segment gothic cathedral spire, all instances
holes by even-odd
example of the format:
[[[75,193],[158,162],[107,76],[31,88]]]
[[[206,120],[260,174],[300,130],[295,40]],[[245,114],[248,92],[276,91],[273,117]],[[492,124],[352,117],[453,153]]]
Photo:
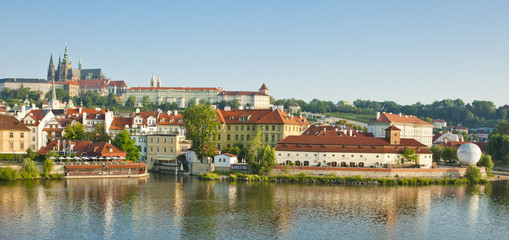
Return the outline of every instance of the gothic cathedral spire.
[[[47,80],[50,81],[54,81],[55,79],[55,67],[53,62],[52,53],[50,56],[50,60],[48,69]]]
[[[163,87],[162,86],[160,75],[158,76],[157,87],[161,88],[159,87]]]

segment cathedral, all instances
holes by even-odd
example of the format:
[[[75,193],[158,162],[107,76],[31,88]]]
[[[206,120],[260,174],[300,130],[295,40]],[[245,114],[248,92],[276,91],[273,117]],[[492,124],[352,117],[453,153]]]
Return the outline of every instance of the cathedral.
[[[52,55],[50,56],[50,60],[48,70],[47,80],[50,81],[62,82],[67,81],[71,81],[75,82],[79,80],[103,79],[105,78],[103,74],[101,69],[81,69],[81,58],[77,69],[72,67],[72,62],[69,58],[67,49],[66,45],[63,59],[59,58],[57,68],[56,70],[54,65]]]

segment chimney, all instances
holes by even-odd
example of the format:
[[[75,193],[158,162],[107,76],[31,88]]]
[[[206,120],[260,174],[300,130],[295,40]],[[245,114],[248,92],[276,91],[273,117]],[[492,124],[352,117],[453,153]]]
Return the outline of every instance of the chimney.
[[[175,117],[176,116],[178,115],[178,111],[176,109],[174,112]]]
[[[140,112],[140,109],[138,108],[137,107],[135,112],[138,113]]]
[[[170,110],[168,110],[167,113],[167,115],[171,115],[172,111]]]
[[[400,111],[399,116],[400,117],[402,117],[402,113]]]
[[[82,107],[77,108],[79,109],[79,112],[81,115],[82,111]]]
[[[380,117],[380,112],[377,112],[376,115],[376,119],[379,119]]]
[[[349,132],[349,136],[350,136],[354,135],[352,133],[352,129],[350,129]]]

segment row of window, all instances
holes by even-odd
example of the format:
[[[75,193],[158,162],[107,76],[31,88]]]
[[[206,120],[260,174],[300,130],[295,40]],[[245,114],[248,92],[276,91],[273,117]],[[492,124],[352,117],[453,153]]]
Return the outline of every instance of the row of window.
[[[19,142],[19,149],[25,150],[24,144],[23,142]],[[10,149],[14,149],[14,142],[9,142],[9,147]]]
[[[153,152],[154,152],[154,149],[156,150],[155,152],[160,153],[158,152],[163,152],[164,153],[168,152],[166,147],[164,147],[163,146],[162,151],[159,151],[162,149],[159,147],[150,147],[150,151]],[[173,153],[173,148],[169,148],[169,152],[172,153]]]
[[[150,142],[153,143],[154,141],[155,138],[156,140],[157,141],[155,142],[160,143],[160,138],[158,137],[150,137]],[[164,140],[161,142],[166,143],[168,138],[164,137],[162,139]],[[173,143],[174,142],[173,138],[170,138],[170,143]]]
[[[10,132],[9,134],[9,138],[14,138],[14,132]],[[23,132],[22,131],[19,135],[20,138],[24,138],[24,136],[25,136]]]

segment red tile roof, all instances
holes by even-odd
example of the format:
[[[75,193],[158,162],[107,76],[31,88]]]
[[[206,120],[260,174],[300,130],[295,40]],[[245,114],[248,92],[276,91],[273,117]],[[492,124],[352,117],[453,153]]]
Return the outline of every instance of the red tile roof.
[[[262,86],[261,86],[259,90],[268,90],[267,86],[266,86],[264,82]]]
[[[363,137],[356,138],[356,137],[321,136],[312,136],[302,135],[300,136],[289,136],[278,143],[275,149],[278,151],[296,151],[319,152],[347,152],[370,153],[399,153],[404,150],[405,147],[413,149],[418,153],[430,154],[431,152],[426,146],[413,139],[401,139],[399,145],[390,144],[385,138]]]
[[[109,143],[104,142],[98,143],[93,143],[90,141],[85,141],[71,140],[71,145],[74,145],[72,151],[79,156],[91,156],[104,157],[109,156],[126,157],[126,153],[115,146]],[[53,140],[45,147],[41,148],[38,152],[38,154],[46,154],[56,148],[59,140]],[[60,141],[60,149],[63,149],[64,145],[64,141]],[[69,141],[65,141],[65,145],[69,146],[68,145]]]
[[[30,110],[27,114],[22,120],[23,122],[29,117],[35,120],[33,124],[26,124],[24,125],[33,126],[37,126],[44,117],[48,114],[50,110],[37,109],[35,110]]]
[[[375,122],[380,122],[399,123],[414,124],[431,126],[433,125],[429,123],[418,118],[414,116],[408,115],[403,115],[388,113],[381,113],[379,118],[374,121]]]
[[[132,87],[128,89],[130,90],[143,91],[163,90],[170,90],[189,91],[214,91],[221,92],[221,89],[217,88],[191,87]]]
[[[157,125],[183,125],[185,124],[183,118],[184,117],[180,114],[175,115],[173,114],[167,115],[169,114],[160,113],[157,118]]]
[[[107,86],[110,87],[110,86],[123,87],[127,87],[127,85],[124,81],[118,80],[120,81],[110,81]]]
[[[228,95],[232,96],[245,95],[252,96],[257,95],[264,96],[268,96],[268,95],[262,92],[243,91],[224,91],[218,94],[221,95]]]
[[[354,128],[350,127],[346,127],[346,129],[342,129],[338,126],[322,125],[312,125],[304,131],[303,135],[318,136],[339,136],[350,137],[350,132],[352,135],[352,137],[373,137],[372,133],[361,132],[357,132]]]
[[[13,116],[5,115],[0,115],[0,130],[6,130],[25,131],[30,131],[30,129],[21,121],[20,121]]]
[[[258,109],[236,110],[225,110],[217,109],[217,113],[220,123],[233,124],[284,124],[305,125],[309,125],[309,123],[305,117],[291,116],[285,112],[284,112],[279,109],[274,110],[266,109]]]
[[[121,130],[125,129],[126,125],[130,127],[132,127],[133,121],[133,119],[128,117],[114,117],[112,122],[110,126],[110,130]]]

